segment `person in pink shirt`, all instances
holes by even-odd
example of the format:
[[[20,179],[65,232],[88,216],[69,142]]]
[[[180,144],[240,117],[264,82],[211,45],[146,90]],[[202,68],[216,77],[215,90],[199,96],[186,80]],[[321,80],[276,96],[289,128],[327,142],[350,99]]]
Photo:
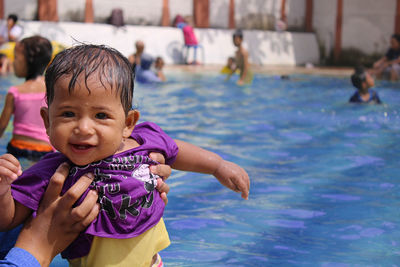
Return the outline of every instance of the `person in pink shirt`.
[[[185,17],[184,19],[181,15],[177,15],[174,20],[174,26],[182,30],[184,38],[184,44],[186,49],[186,53],[184,57],[185,64],[198,64],[197,57],[197,48],[202,46],[198,43],[198,41],[194,32],[194,30],[190,22],[190,17]],[[189,63],[188,58],[189,48],[193,48],[194,49],[193,56],[193,62]]]
[[[49,142],[45,127],[40,115],[40,108],[46,106],[45,97],[46,90],[44,80],[43,73],[51,59],[52,53],[52,47],[50,41],[40,36],[33,36],[22,40],[16,43],[14,53],[15,57],[14,62],[14,66],[16,77],[25,78],[25,82],[19,85],[11,87],[7,93],[3,109],[0,118],[0,138],[3,134],[13,114],[13,133],[12,138],[7,147],[7,152],[18,158],[23,157],[33,160],[37,160],[45,154],[54,150]]]

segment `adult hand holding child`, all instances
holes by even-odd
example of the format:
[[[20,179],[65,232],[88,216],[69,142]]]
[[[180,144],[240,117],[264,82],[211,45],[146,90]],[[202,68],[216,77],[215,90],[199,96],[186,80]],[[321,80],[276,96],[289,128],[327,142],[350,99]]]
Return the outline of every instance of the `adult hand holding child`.
[[[98,193],[91,189],[79,206],[73,206],[93,181],[93,175],[89,174],[82,176],[65,194],[61,196],[61,190],[69,171],[69,165],[65,163],[60,165],[52,177],[40,205],[36,216],[28,219],[21,231],[14,249],[10,252],[5,261],[0,261],[0,266],[24,266],[24,264],[28,264],[32,266],[48,266],[53,258],[60,253],[97,217],[99,210],[99,204],[97,204]],[[22,172],[20,164],[16,158],[10,154],[5,154],[0,157],[0,183],[4,182],[8,184],[15,180]],[[165,164],[165,159],[162,154],[152,152],[149,156],[161,164],[151,167],[152,173],[167,179],[171,173],[171,167]],[[169,202],[166,195],[169,191],[169,186],[160,178],[157,187],[165,203]]]

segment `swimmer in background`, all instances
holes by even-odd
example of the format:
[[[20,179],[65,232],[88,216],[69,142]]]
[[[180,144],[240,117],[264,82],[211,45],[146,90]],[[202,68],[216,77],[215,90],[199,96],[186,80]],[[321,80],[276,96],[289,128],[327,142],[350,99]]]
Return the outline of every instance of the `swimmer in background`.
[[[252,82],[253,78],[253,74],[250,69],[250,65],[248,60],[249,54],[248,56],[248,51],[242,46],[243,38],[243,34],[241,30],[236,30],[234,34],[233,35],[233,42],[234,44],[238,49],[235,54],[235,58],[236,66],[227,77],[228,81],[232,75],[237,71],[235,70],[239,70],[239,74],[240,76],[238,81],[237,82],[238,85],[250,84]]]
[[[141,58],[144,51],[145,46],[143,41],[139,40],[135,42],[135,44],[136,50],[134,54],[130,55],[128,58],[129,62],[135,67],[136,66],[140,66],[141,62]]]
[[[140,61],[140,65],[136,65],[135,70],[136,73],[135,78],[137,82],[146,84],[155,83],[160,83],[164,81],[160,78],[159,73],[157,73],[151,69],[152,66],[154,62],[154,58],[151,56],[147,54],[142,54]]]
[[[349,100],[349,102],[354,103],[366,103],[381,104],[381,100],[376,92],[370,88],[374,86],[374,80],[372,76],[367,72],[366,73],[365,69],[361,66],[356,67],[351,79],[353,86],[358,89],[352,96]]]

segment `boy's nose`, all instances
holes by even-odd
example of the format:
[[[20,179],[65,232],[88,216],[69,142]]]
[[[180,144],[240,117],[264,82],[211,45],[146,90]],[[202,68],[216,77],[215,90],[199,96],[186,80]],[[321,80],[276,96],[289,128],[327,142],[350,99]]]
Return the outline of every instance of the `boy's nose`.
[[[79,120],[77,125],[74,130],[75,135],[76,134],[83,135],[90,135],[94,133],[93,123],[90,119],[86,118],[83,118]]]

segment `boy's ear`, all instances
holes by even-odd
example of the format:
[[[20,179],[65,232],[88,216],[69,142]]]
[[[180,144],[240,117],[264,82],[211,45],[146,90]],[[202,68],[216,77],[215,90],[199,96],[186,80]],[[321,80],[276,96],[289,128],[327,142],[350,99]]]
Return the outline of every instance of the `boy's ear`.
[[[40,114],[44,123],[46,130],[46,132],[49,136],[49,125],[50,127],[49,118],[49,111],[47,107],[41,107],[40,112]]]
[[[123,132],[123,136],[124,138],[128,138],[131,134],[140,116],[140,112],[137,110],[131,110],[128,112],[128,116],[127,114],[125,122],[125,127]]]

